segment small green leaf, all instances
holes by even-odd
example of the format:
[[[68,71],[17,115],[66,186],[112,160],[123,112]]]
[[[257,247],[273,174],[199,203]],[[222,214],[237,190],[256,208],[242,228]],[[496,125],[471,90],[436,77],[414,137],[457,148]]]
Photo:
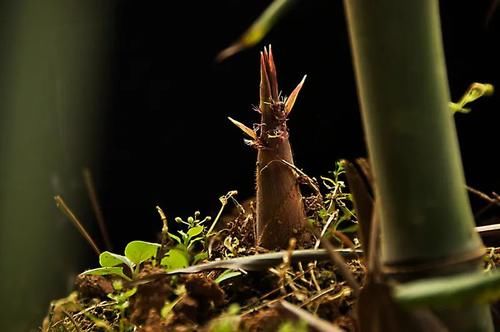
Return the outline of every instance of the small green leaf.
[[[238,303],[234,303],[230,304],[227,310],[227,314],[232,315],[236,315],[241,312],[240,311],[241,309]]]
[[[133,288],[127,290],[123,292],[119,292],[118,294],[108,294],[108,297],[118,302],[122,302],[126,301],[137,292],[137,287],[133,287]]]
[[[171,233],[168,233],[169,237],[175,240],[178,244],[182,244],[182,241],[178,236]]]
[[[288,320],[284,321],[279,327],[278,332],[306,332],[308,331],[307,324],[304,320],[301,319],[297,321]],[[336,331],[338,330],[333,328],[332,326],[331,331]]]
[[[108,251],[105,251],[100,254],[99,258],[99,262],[102,267],[112,267],[124,264],[128,266],[129,266],[132,270],[134,265],[130,259],[124,256],[112,253]]]
[[[226,270],[222,273],[215,279],[215,283],[219,284],[220,283],[223,281],[236,277],[242,274],[240,271]]]
[[[142,241],[132,241],[126,246],[125,251],[125,256],[129,259],[135,264],[139,264],[151,258],[156,257],[157,250],[162,246],[158,243],[154,243]]]
[[[198,237],[190,239],[189,243],[187,248],[190,249],[191,249],[194,244],[197,244],[195,243],[201,241],[205,238],[201,236],[199,237]]]
[[[115,275],[120,277],[129,281],[131,281],[131,279],[123,273],[123,268],[121,267],[102,267],[100,268],[99,268],[88,270],[82,273],[82,275]]]
[[[122,280],[113,280],[112,284],[115,291],[119,291],[123,290],[123,284]]]
[[[323,208],[321,209],[317,212],[319,217],[322,219],[328,219],[329,216],[327,211],[325,211],[327,210]]]
[[[193,264],[195,264],[207,258],[208,258],[208,253],[204,251],[199,253],[195,254],[193,260]]]
[[[178,248],[172,248],[167,252],[165,256],[161,261],[161,265],[165,267],[166,267],[167,270],[171,270],[180,268],[184,268],[188,266],[189,266],[189,256],[187,252]]]
[[[191,228],[187,231],[187,235],[191,238],[193,238],[202,233],[204,229],[204,226],[196,226]]]

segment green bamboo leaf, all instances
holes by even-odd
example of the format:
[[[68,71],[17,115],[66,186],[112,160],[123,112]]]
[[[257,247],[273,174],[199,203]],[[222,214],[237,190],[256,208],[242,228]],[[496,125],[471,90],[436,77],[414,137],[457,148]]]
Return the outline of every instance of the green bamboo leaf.
[[[131,279],[123,273],[123,268],[121,267],[100,267],[102,268],[97,268],[89,270],[86,271],[81,274],[84,275],[115,275],[127,280],[127,281],[131,281]]]
[[[156,257],[157,250],[162,246],[158,243],[154,243],[142,241],[133,241],[128,243],[125,249],[125,256],[129,259],[135,264],[139,264],[151,258]]]
[[[202,251],[202,252],[196,254],[193,258],[193,264],[195,264],[199,262],[200,261],[204,260],[208,258],[208,253],[206,251]]]
[[[131,260],[124,256],[112,253],[108,251],[105,251],[100,254],[99,258],[99,262],[102,268],[103,267],[114,267],[119,265],[124,264],[133,269],[134,264]]]
[[[452,306],[458,306],[489,303],[494,301],[500,299],[500,272],[496,271],[488,274],[483,272],[460,274],[460,275],[426,279],[407,283],[396,286],[393,293],[396,301],[401,305],[408,308],[423,307],[441,308]]]
[[[295,2],[294,0],[274,0],[259,17],[245,32],[237,41],[219,53],[217,57],[217,61],[222,61],[231,56],[245,49],[252,47],[261,41],[282,16]]]

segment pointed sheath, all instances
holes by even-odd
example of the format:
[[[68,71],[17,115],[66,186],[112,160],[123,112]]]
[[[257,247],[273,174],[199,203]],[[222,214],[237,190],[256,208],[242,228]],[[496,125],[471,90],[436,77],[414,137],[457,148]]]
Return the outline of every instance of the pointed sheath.
[[[261,129],[259,133],[259,140],[256,181],[257,189],[257,238],[258,244],[268,249],[287,248],[289,239],[293,237],[300,242],[303,236],[306,220],[302,198],[295,171],[281,161],[283,160],[293,165],[293,158],[288,136],[288,129],[286,125],[287,115],[289,111],[285,110],[285,104],[278,95],[277,77],[271,49],[265,50],[261,55],[261,72],[260,95]]]

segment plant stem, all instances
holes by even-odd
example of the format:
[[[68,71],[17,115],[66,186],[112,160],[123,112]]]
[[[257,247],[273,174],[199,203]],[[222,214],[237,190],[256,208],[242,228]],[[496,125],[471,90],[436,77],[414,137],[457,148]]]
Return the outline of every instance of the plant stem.
[[[481,240],[475,231],[472,214],[464,186],[464,178],[454,123],[448,107],[449,93],[441,36],[439,13],[439,4],[437,0],[346,0],[345,4],[364,126],[376,187],[376,194],[381,220],[382,242],[382,264],[396,279],[403,280],[417,279],[425,275],[443,275],[480,269],[479,258],[483,250]],[[466,308],[442,311],[437,314],[452,331],[492,331],[491,321],[487,306],[471,306]]]
[[[295,237],[301,242],[300,236],[306,227],[306,221],[301,192],[299,186],[296,173],[286,163],[294,165],[286,121],[297,95],[303,85],[304,79],[285,101],[280,99],[275,65],[270,47],[269,52],[265,49],[261,56],[261,68],[260,101],[259,110],[261,114],[261,121],[258,142],[258,149],[256,179],[257,189],[256,197],[257,201],[257,243],[268,249],[286,248],[290,238]]]
[[[91,204],[93,210],[102,236],[107,250],[112,250],[112,246],[106,224],[100,204],[98,198],[97,193],[92,176],[92,174],[88,168],[84,168],[83,173],[84,182]]]
[[[53,198],[56,202],[56,205],[63,214],[65,214],[77,229],[82,236],[89,244],[98,256],[101,254],[101,250],[98,247],[93,239],[89,234],[85,228],[76,216],[66,204],[61,196],[58,195]]]

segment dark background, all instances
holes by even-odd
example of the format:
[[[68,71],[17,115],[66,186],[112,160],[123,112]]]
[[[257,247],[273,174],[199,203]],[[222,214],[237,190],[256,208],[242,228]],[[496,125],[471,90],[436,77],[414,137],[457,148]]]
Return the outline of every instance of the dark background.
[[[221,63],[214,62],[216,54],[236,39],[266,7],[269,1],[221,1],[215,3],[196,5],[196,11],[190,3],[157,4],[149,6],[119,5],[116,20],[116,40],[112,65],[111,104],[100,161],[98,183],[106,217],[111,221],[116,244],[122,245],[135,236],[149,236],[161,226],[154,207],[157,203],[165,209],[169,217],[189,215],[198,208],[204,214],[214,214],[219,207],[218,197],[233,189],[238,190],[240,200],[253,196],[255,151],[243,144],[243,134],[226,119],[228,115],[250,125],[259,118],[252,108],[258,101],[259,69],[259,52],[262,46],[251,49]],[[306,73],[308,79],[290,120],[291,134],[297,165],[312,175],[325,174],[332,169],[336,158],[364,155],[362,135],[357,108],[349,51],[341,3],[300,1],[262,43],[273,43],[282,91],[287,95]],[[118,224],[127,226],[113,227]]]
[[[297,165],[312,176],[326,175],[339,158],[352,158],[366,155],[365,151],[343,9],[341,1],[299,1],[264,40],[262,44],[220,63],[214,61],[216,54],[235,40],[266,7],[270,1],[254,1],[233,0],[209,2],[166,1],[118,2],[113,9],[114,23],[113,37],[106,74],[109,78],[106,101],[109,110],[102,114],[102,128],[100,132],[99,157],[90,163],[95,175],[99,196],[115,247],[119,252],[128,241],[135,239],[152,240],[161,225],[154,205],[161,205],[171,221],[176,216],[189,216],[196,210],[213,216],[219,207],[218,197],[233,189],[239,190],[241,200],[253,195],[255,151],[244,145],[242,133],[226,120],[228,115],[249,125],[259,117],[251,108],[258,102],[259,52],[265,44],[272,43],[282,91],[288,95],[304,74],[308,74],[307,81],[290,119],[291,139]],[[463,2],[441,1],[444,42],[452,99],[457,100],[471,82],[488,82],[498,86],[500,55],[497,46],[500,36],[498,12],[485,26],[490,1]],[[500,182],[496,160],[500,100],[497,93],[492,97],[482,99],[472,105],[473,113],[455,115],[467,180],[470,185],[486,192],[500,189]]]

